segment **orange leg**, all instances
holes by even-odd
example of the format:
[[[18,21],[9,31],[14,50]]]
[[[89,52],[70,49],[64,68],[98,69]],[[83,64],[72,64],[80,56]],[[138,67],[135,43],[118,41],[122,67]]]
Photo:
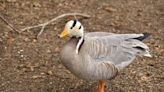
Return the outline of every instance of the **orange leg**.
[[[105,84],[104,80],[99,80],[99,82],[97,92],[104,92],[104,84]]]

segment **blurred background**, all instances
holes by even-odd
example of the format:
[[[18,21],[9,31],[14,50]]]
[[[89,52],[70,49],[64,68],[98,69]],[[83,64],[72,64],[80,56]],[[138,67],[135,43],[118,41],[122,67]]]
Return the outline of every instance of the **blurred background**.
[[[145,58],[139,57],[129,66],[120,72],[118,76],[114,79],[110,81],[106,81],[106,85],[105,90],[108,92],[110,87],[110,92],[164,92],[164,24],[164,0],[0,0],[0,11],[1,15],[19,31],[23,28],[35,25],[46,22],[51,19],[59,15],[66,13],[75,12],[84,13],[90,15],[91,17],[87,19],[81,18],[80,19],[85,28],[85,31],[89,32],[96,31],[102,31],[118,33],[140,33],[147,32],[153,34],[144,42],[149,45],[151,50],[152,58]],[[72,74],[60,63],[59,54],[62,44],[68,40],[66,39],[60,39],[56,36],[63,30],[65,23],[74,17],[65,17],[47,26],[42,34],[41,34],[37,40],[36,37],[40,30],[40,28],[31,29],[23,32],[19,34],[11,29],[1,18],[0,21],[0,92],[95,92],[97,85],[97,81],[85,81],[80,79],[76,77]]]

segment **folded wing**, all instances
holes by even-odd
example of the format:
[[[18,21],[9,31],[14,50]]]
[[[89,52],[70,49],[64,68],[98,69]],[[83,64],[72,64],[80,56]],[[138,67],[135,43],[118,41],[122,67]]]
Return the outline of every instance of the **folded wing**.
[[[85,36],[86,42],[88,44],[84,44],[86,48],[85,49],[88,53],[88,55],[93,61],[98,62],[109,62],[109,61],[115,65],[115,66],[119,68],[123,68],[130,64],[135,58],[137,55],[141,55],[150,56],[149,51],[148,53],[149,49],[148,46],[141,41],[136,38],[144,37],[144,34],[119,34],[107,33],[99,32],[101,33],[95,32],[95,34],[94,32],[86,34],[86,38]]]

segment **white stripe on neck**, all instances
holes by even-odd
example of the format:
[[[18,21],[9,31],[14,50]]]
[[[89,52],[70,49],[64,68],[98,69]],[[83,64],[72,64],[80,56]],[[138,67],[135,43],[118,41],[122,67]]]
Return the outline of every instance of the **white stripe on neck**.
[[[79,40],[77,44],[76,48],[75,52],[76,50],[76,54],[78,54],[79,50],[80,47],[84,39],[83,35]]]

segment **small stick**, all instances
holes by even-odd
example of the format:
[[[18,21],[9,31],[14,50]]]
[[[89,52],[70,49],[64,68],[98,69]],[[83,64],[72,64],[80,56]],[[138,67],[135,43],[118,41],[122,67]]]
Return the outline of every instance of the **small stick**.
[[[0,18],[9,26],[12,30],[18,33],[20,33],[20,31],[19,31],[11,24],[1,15],[3,14],[0,14]]]
[[[78,20],[75,14],[74,16],[75,20]]]
[[[81,16],[89,18],[90,16],[86,14],[76,13],[65,13],[67,14],[63,14],[56,17],[44,23],[43,23],[36,25],[27,27],[22,29],[21,32],[31,29],[39,27],[41,27],[41,29],[38,35],[37,34],[37,38],[41,35],[47,25],[57,20],[58,19],[68,16],[73,16],[78,15],[76,16]]]
[[[44,30],[45,26],[42,26],[41,30],[40,31],[37,36],[37,38],[41,35]]]

